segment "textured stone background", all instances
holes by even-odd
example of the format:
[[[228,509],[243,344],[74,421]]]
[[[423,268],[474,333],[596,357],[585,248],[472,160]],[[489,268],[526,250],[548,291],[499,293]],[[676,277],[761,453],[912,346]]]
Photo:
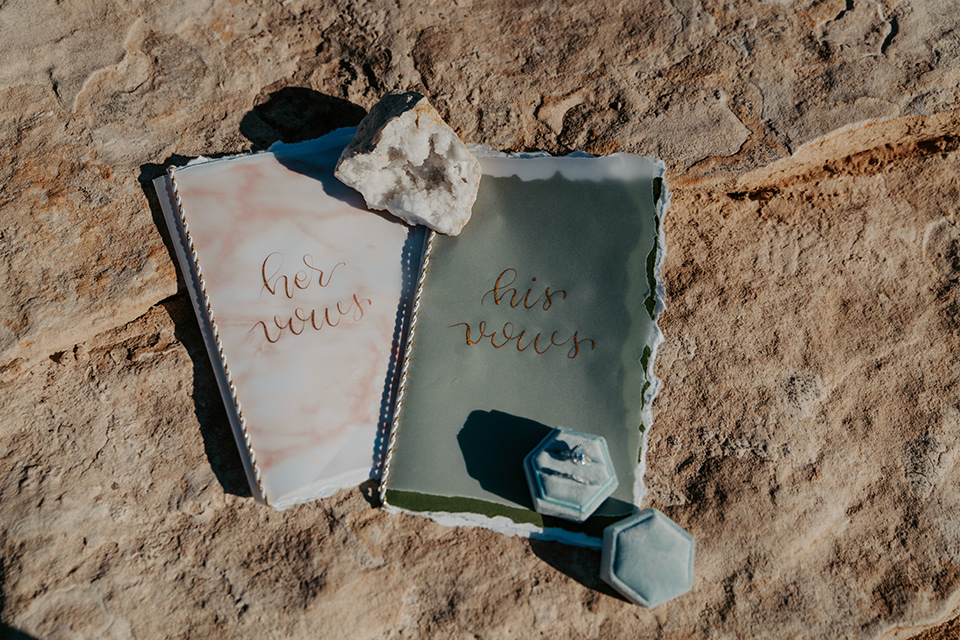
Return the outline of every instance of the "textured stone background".
[[[335,2],[244,0],[0,0],[0,633],[13,638],[373,638],[463,637],[856,638],[960,637],[960,125],[960,12],[947,0],[525,2],[496,0]],[[380,513],[372,484],[278,514],[250,500],[192,311],[183,293],[148,182],[167,165],[312,137],[357,121],[388,88],[423,90],[465,140],[507,149],[626,151],[660,156],[669,164],[674,197],[666,224],[668,309],[658,370],[665,386],[655,405],[646,505],[659,507],[698,538],[697,574],[691,594],[651,611],[628,605],[597,581],[598,553]]]

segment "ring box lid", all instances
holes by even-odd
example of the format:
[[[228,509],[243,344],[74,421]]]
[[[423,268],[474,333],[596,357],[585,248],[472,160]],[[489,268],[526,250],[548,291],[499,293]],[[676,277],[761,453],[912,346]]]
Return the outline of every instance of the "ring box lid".
[[[660,511],[649,508],[605,528],[601,561],[601,578],[633,603],[651,608],[684,594],[692,588],[694,564],[695,542],[692,536]]]

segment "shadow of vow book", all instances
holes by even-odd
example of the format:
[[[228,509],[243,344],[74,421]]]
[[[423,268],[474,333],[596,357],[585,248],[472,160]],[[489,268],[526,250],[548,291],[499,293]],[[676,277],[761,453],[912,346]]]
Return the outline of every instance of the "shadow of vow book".
[[[390,421],[413,276],[423,242],[423,229],[410,228],[394,218],[366,211],[361,197],[335,180],[333,170],[342,148],[352,139],[354,129],[341,129],[316,140],[272,147],[268,152],[197,162],[171,171],[154,182],[254,497],[278,509],[326,496],[378,476],[386,432]]]
[[[600,158],[498,157],[481,159],[483,174],[471,221],[457,237],[429,235],[417,292],[419,304],[413,319],[381,490],[383,504],[389,509],[427,515],[442,523],[485,526],[499,531],[598,547],[602,527],[633,512],[643,495],[643,443],[651,418],[650,405],[659,383],[653,374],[653,358],[662,337],[655,322],[663,306],[659,267],[663,256],[660,219],[667,204],[661,161],[625,154]],[[534,513],[523,471],[522,460],[552,428],[561,426],[606,438],[620,486],[582,525]]]

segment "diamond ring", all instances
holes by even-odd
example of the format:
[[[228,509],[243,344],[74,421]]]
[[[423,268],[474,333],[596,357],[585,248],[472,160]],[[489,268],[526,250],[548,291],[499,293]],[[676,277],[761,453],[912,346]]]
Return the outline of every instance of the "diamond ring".
[[[594,460],[588,456],[581,444],[577,444],[568,448],[550,451],[551,455],[556,459],[567,460],[578,466],[585,466],[589,463],[593,463]]]
[[[584,466],[593,460],[588,457],[581,444],[578,444],[569,450],[569,457],[570,461],[579,466]]]

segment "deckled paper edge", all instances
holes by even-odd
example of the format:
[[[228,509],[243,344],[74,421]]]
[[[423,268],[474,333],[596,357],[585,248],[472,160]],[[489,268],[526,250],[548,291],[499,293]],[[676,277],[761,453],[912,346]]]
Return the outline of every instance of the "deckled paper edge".
[[[539,540],[553,541],[587,548],[601,549],[603,539],[580,532],[569,531],[555,527],[542,528],[528,523],[518,523],[505,516],[486,516],[469,512],[425,512],[409,510],[383,503],[383,510],[389,513],[411,515],[425,517],[443,526],[453,527],[484,528],[501,534]]]
[[[387,501],[387,485],[394,446],[398,435],[403,393],[406,381],[410,356],[410,348],[413,344],[422,286],[424,281],[435,233],[431,232],[423,254],[410,323],[392,426],[379,489],[380,502],[383,511],[426,517],[444,526],[481,527],[506,535],[554,541],[591,548],[600,548],[603,540],[584,533],[517,522],[505,516],[490,517],[470,512],[421,512],[396,507]],[[658,229],[654,275],[654,310],[651,333],[646,345],[651,352],[646,372],[650,385],[643,394],[643,407],[640,420],[643,430],[641,436],[640,453],[633,490],[634,496],[634,512],[638,511],[647,490],[644,480],[649,433],[653,425],[652,405],[662,383],[653,371],[659,346],[665,341],[659,325],[660,314],[666,309],[666,291],[661,271],[666,255],[666,244],[664,218],[672,198],[665,177],[667,168],[663,161],[655,157],[617,153],[607,157],[626,155],[649,162],[653,169],[651,180],[661,178],[661,193],[655,207]],[[468,149],[481,161],[485,158],[517,159],[557,157],[545,152],[501,152],[482,145],[468,145]],[[590,154],[576,152],[564,157],[595,158]]]
[[[672,195],[665,178],[666,166],[664,162],[655,158],[650,158],[660,174],[653,176],[661,178],[661,194],[656,206],[658,229],[657,253],[654,264],[655,288],[652,328],[648,343],[651,353],[646,372],[650,385],[644,393],[641,421],[644,427],[641,439],[641,452],[637,470],[637,476],[634,488],[635,505],[638,509],[647,490],[644,480],[646,466],[649,434],[653,425],[652,405],[661,388],[661,380],[655,375],[655,364],[658,350],[665,338],[659,326],[660,316],[666,308],[666,296],[665,283],[662,273],[662,266],[666,258],[667,252],[664,218],[670,204]]]
[[[304,504],[332,496],[342,489],[352,489],[372,478],[370,469],[362,470],[358,469],[346,472],[335,477],[309,484],[297,490],[293,497],[286,495],[270,501],[270,506],[279,511],[301,504]]]

